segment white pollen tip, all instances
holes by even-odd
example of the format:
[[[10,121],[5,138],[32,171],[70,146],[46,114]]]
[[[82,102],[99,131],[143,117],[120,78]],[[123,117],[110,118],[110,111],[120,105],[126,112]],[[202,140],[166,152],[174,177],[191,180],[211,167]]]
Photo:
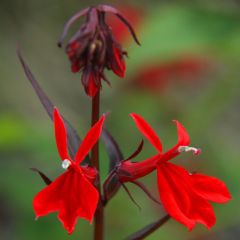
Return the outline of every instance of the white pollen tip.
[[[67,170],[70,165],[71,165],[71,161],[67,159],[66,159],[62,161],[62,168],[66,170],[66,168]]]
[[[192,151],[194,155],[199,155],[201,153],[201,149],[193,147],[187,146],[179,146],[178,151],[179,153],[183,152],[187,152]]]

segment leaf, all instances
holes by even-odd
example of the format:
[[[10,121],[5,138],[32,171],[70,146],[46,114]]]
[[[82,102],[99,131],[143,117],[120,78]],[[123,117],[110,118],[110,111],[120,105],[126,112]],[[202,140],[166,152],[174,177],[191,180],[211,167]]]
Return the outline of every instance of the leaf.
[[[51,120],[53,120],[53,115],[54,105],[42,89],[26,63],[22,57],[22,56],[18,47],[17,50],[17,54],[20,61],[24,70],[26,76],[29,81],[43,106]],[[68,142],[68,146],[70,154],[70,155],[73,159],[74,157],[81,142],[81,141],[76,131],[66,119],[64,119],[65,124],[67,131]],[[89,157],[88,155],[83,163],[88,163],[90,162]]]
[[[42,172],[36,168],[30,168],[30,170],[31,170],[38,173],[42,179],[45,183],[47,185],[51,184],[52,181]]]
[[[136,232],[127,237],[126,240],[141,240],[148,236],[163,225],[164,224],[170,219],[170,217],[169,215],[165,215],[165,216],[154,222],[148,225]]]
[[[102,132],[102,139],[104,142],[109,158],[110,162],[109,163],[109,174],[116,166],[116,165],[120,163],[124,158],[122,153],[119,147],[119,146],[116,141],[112,136],[109,131],[108,132],[105,128]]]

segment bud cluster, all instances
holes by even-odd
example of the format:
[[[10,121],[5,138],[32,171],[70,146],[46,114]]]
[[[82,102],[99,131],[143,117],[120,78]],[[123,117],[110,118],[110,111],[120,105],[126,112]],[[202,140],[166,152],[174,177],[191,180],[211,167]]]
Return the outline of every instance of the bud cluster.
[[[104,69],[112,70],[119,77],[123,78],[126,70],[126,65],[124,57],[128,54],[123,49],[121,44],[116,41],[112,33],[111,29],[105,21],[105,14],[108,12],[115,14],[129,29],[137,43],[139,43],[131,26],[127,21],[115,8],[105,5],[101,5],[96,7],[87,8],[73,16],[66,24],[63,33],[59,42],[59,46],[61,46],[64,38],[70,26],[81,16],[86,15],[86,20],[68,42],[66,46],[66,52],[71,63],[71,70],[75,73],[82,71],[82,83],[87,94],[92,97],[101,89],[101,80],[103,80],[110,84],[104,73]]]

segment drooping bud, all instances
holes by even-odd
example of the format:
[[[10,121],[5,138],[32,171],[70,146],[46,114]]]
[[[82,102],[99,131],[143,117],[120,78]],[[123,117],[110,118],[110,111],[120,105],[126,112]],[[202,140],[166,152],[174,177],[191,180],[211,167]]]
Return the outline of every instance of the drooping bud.
[[[77,13],[66,23],[58,44],[61,48],[64,39],[71,25],[82,16],[86,16],[86,21],[81,25],[79,29],[68,42],[66,46],[66,52],[71,63],[71,69],[74,74],[83,70],[82,81],[87,94],[92,97],[101,89],[101,80],[108,82],[103,70],[106,68],[113,71],[117,75],[122,78],[124,77],[126,66],[124,58],[126,52],[122,50],[122,46],[118,43],[113,35],[111,28],[108,25],[105,20],[105,13],[111,13],[121,20],[129,30],[137,44],[140,44],[133,29],[130,24],[118,11],[118,10],[110,6],[104,5],[100,5],[98,6],[85,9]],[[89,74],[89,66],[91,66],[91,71]]]

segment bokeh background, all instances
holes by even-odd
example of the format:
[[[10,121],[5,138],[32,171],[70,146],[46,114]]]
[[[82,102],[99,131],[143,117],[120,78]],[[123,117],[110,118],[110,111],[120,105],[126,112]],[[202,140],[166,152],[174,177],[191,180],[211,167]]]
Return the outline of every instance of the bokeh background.
[[[199,239],[240,239],[240,177],[239,173],[240,165],[239,153],[240,113],[239,109],[240,97],[240,73],[240,1],[232,0],[146,1],[103,1],[119,7],[134,26],[141,42],[141,47],[136,45],[123,25],[113,18],[109,18],[109,23],[117,29],[116,36],[124,45],[129,54],[127,61],[127,73],[124,80],[116,78],[112,73],[107,73],[113,88],[103,84],[101,112],[110,111],[106,126],[118,141],[125,156],[131,154],[139,142],[141,137],[128,114],[134,111],[144,116],[157,132],[164,143],[164,149],[171,147],[177,140],[176,131],[171,119],[177,119],[182,122],[190,134],[193,146],[201,147],[203,151],[200,156],[194,157],[190,154],[184,154],[173,161],[192,171],[200,171],[219,178],[226,182],[233,196],[232,201],[225,205],[214,205],[218,222],[210,232],[200,225],[191,232],[177,222],[171,220],[160,229],[146,239],[166,239],[190,240]],[[69,237],[56,218],[56,213],[35,221],[31,203],[34,195],[45,186],[39,177],[28,169],[36,166],[53,179],[62,172],[58,155],[56,149],[52,123],[45,112],[25,76],[16,56],[16,46],[19,45],[25,58],[42,87],[54,103],[83,137],[89,127],[90,117],[90,100],[85,94],[81,85],[79,74],[71,74],[68,60],[63,50],[59,49],[56,44],[64,23],[76,11],[89,5],[103,3],[99,1],[60,0],[43,1],[31,0],[1,0],[0,7],[0,190],[0,239],[20,240],[41,239],[91,239],[92,226],[80,219],[74,233]],[[163,216],[163,209],[147,198],[145,194],[135,187],[128,184],[133,196],[142,208],[141,212],[136,208],[122,188],[106,208],[106,239],[113,240],[123,239],[133,232]],[[142,180],[157,197],[156,176],[155,172]],[[106,178],[108,159],[103,144],[101,144],[101,157],[102,179]],[[138,158],[139,160],[155,154],[154,149],[146,142],[144,150]]]

